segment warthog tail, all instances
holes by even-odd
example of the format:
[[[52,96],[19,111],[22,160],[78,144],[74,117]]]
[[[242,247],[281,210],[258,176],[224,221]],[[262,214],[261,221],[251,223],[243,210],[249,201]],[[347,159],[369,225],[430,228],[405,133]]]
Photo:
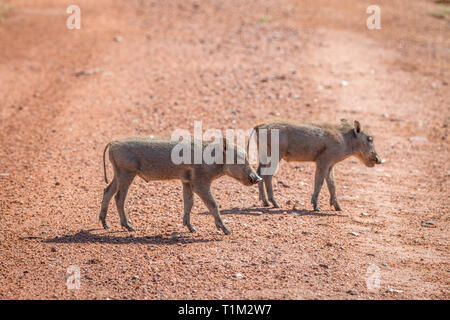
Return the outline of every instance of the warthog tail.
[[[105,148],[103,152],[103,158],[104,170],[104,174],[105,182],[108,183],[108,181],[106,171],[105,156],[106,151],[107,149],[110,145],[110,143],[108,143]]]

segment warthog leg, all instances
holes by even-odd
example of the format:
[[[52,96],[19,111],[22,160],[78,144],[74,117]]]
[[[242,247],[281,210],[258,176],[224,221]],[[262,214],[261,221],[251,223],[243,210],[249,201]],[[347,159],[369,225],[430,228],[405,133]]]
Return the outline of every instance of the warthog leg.
[[[183,182],[183,190],[184,204],[184,208],[183,225],[188,227],[186,228],[188,228],[190,232],[195,232],[195,228],[191,225],[190,218],[190,213],[193,205],[194,199],[194,195],[190,183],[187,183]]]
[[[324,180],[325,176],[329,174],[328,173],[329,167],[325,166],[319,162],[317,162],[316,165],[315,180],[314,187],[314,191],[312,197],[311,202],[313,205],[315,211],[320,211],[320,209],[318,206],[318,196],[322,187]]]
[[[267,197],[264,185],[264,179],[258,183],[259,193],[259,198],[263,203],[263,205],[267,207],[268,206],[270,205],[267,199]],[[261,165],[260,163],[257,169],[257,173],[261,178]]]
[[[136,174],[133,172],[122,170],[118,170],[118,176],[117,174],[118,182],[118,190],[115,196],[116,203],[118,212],[120,217],[120,224],[124,227],[129,231],[136,231],[129,223],[126,217],[124,206],[125,201],[129,187],[133,180]]]
[[[202,200],[203,201],[210,212],[214,217],[215,221],[215,224],[218,229],[221,230],[227,235],[231,234],[231,232],[225,225],[221,217],[219,212],[218,205],[212,194],[210,190],[210,186],[205,186],[197,187],[194,183],[193,188],[193,190]]]
[[[272,180],[273,176],[271,175],[263,175],[263,177],[264,183],[266,188],[269,201],[272,203],[275,208],[280,208],[280,207],[274,198],[273,191]]]
[[[117,184],[116,177],[114,177],[114,178],[110,184],[104,189],[104,194],[101,207],[99,218],[104,228],[108,230],[109,226],[106,221],[106,217],[109,204],[111,199],[116,192],[117,190]]]
[[[330,205],[334,206],[335,210],[338,211],[342,211],[342,210],[338,202],[336,194],[336,188],[333,171],[333,167],[331,167],[328,172],[327,177],[326,175],[326,180],[330,195]]]

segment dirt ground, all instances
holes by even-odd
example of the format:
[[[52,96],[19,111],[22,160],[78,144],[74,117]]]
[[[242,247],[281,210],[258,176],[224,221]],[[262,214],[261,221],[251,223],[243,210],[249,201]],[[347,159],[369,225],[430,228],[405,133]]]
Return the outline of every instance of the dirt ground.
[[[73,1],[41,0],[0,0],[0,199],[0,299],[450,299],[449,185],[450,175],[448,128],[450,124],[450,14],[438,14],[449,6],[429,0],[376,1],[381,9],[381,30],[368,30],[366,9],[374,1],[274,1],[210,1],[78,0],[81,11],[81,30],[66,29],[67,8]],[[136,177],[126,202],[128,216],[137,230],[134,234],[121,229],[113,200],[107,217],[112,229],[103,231],[98,219],[104,184],[102,154],[107,141],[124,136],[169,136],[177,128],[193,130],[194,121],[202,121],[203,129],[251,128],[256,122],[273,117],[287,118],[305,122],[357,119],[373,133],[377,150],[387,163],[369,169],[353,157],[336,166],[335,173],[342,212],[335,212],[328,206],[328,190],[324,186],[319,198],[321,213],[312,212],[311,199],[315,165],[308,163],[282,162],[273,182],[281,209],[262,208],[257,196],[257,186],[246,187],[227,177],[213,183],[213,190],[232,235],[222,235],[197,197],[191,219],[198,232],[190,234],[182,224],[182,192],[180,181],[146,183]],[[71,266],[80,267],[80,289],[67,289]],[[81,75],[75,73],[85,70],[94,70]]]

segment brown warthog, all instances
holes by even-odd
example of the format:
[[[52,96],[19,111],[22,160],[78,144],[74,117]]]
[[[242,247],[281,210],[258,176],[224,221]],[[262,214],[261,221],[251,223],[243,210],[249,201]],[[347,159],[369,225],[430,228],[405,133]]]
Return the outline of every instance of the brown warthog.
[[[218,206],[210,190],[212,181],[224,175],[231,176],[245,185],[252,185],[262,180],[249,165],[246,153],[224,139],[219,142],[206,144],[205,142],[182,142],[144,138],[129,138],[121,140],[113,141],[107,144],[104,150],[103,157],[105,180],[107,184],[105,157],[106,150],[109,146],[109,156],[114,172],[114,177],[112,181],[105,189],[99,218],[105,229],[110,228],[106,222],[106,216],[109,203],[114,193],[121,225],[130,231],[135,231],[127,220],[124,208],[125,199],[130,185],[136,175],[147,181],[177,179],[182,181],[184,201],[184,209],[183,224],[192,232],[196,231],[190,222],[190,214],[193,203],[194,192],[200,197],[214,217],[217,228],[227,234],[231,233],[224,223],[220,215]],[[209,164],[202,160],[197,164],[193,160],[195,150],[203,151],[208,145],[208,148],[214,147],[223,154],[223,159],[227,159],[225,155],[232,152],[234,158],[232,163],[226,163],[222,161]],[[184,150],[189,150],[184,156],[188,155],[189,160],[177,164],[173,160],[174,148],[182,146]]]
[[[372,136],[366,131],[361,129],[361,124],[355,120],[352,126],[347,120],[343,119],[337,124],[305,124],[286,121],[270,121],[256,125],[251,132],[250,137],[255,131],[259,153],[259,164],[257,172],[263,179],[259,184],[259,196],[265,206],[269,206],[264,188],[264,184],[269,200],[276,208],[280,207],[273,196],[272,177],[281,159],[288,161],[314,161],[316,166],[314,190],[311,201],[315,211],[320,210],[317,203],[319,193],[323,184],[324,179],[326,179],[330,195],[330,205],[334,206],[335,210],[340,211],[341,209],[336,196],[336,187],[333,172],[334,165],[350,156],[357,156],[366,166],[371,167],[384,162],[376,152]],[[278,147],[274,138],[277,133],[273,130],[278,130]]]

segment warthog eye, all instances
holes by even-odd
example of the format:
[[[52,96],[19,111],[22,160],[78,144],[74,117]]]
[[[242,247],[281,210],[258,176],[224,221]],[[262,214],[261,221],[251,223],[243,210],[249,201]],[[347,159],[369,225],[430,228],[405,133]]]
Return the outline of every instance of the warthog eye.
[[[373,138],[374,137],[370,136],[367,138],[368,142],[372,143],[373,142]]]

